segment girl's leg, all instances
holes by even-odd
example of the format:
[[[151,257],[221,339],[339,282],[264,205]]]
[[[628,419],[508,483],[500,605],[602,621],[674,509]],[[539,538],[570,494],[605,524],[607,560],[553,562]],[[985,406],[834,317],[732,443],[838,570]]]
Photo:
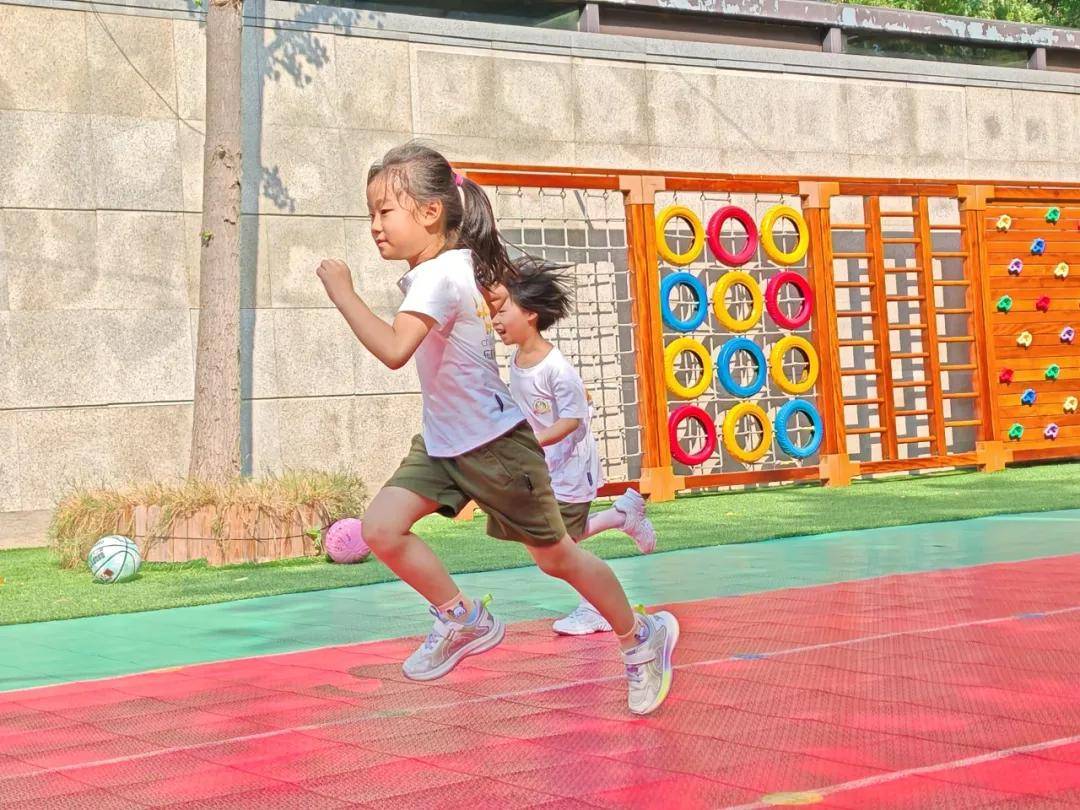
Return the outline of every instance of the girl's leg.
[[[589,517],[587,528],[581,537],[577,538],[577,543],[607,530],[619,529],[631,537],[641,552],[647,554],[652,552],[656,545],[656,534],[651,522],[646,518],[644,500],[636,490],[629,489],[613,503],[612,507]]]
[[[435,621],[431,633],[403,664],[403,673],[410,679],[421,681],[432,680],[444,676],[465,657],[491,649],[503,639],[504,625],[490,614],[482,602],[474,602],[462,594],[441,561],[421,539],[411,532],[412,525],[422,517],[435,511],[439,504],[403,488],[390,486],[380,491],[365,514],[363,525],[365,539],[379,560],[431,603]]]
[[[626,516],[621,512],[613,507],[606,510],[590,515],[586,530],[582,536],[576,539],[577,543],[605,531],[623,528]]]
[[[551,546],[527,547],[537,564],[545,573],[566,581],[605,618],[619,636],[628,636],[636,625],[635,616],[621,585],[609,566],[594,555],[575,544],[569,536],[564,536],[560,542]],[[632,635],[626,645],[631,647]]]
[[[602,613],[618,635],[628,678],[628,702],[631,713],[649,714],[660,706],[669,694],[673,673],[672,655],[678,640],[679,626],[675,617],[665,610],[646,616],[634,615],[620,584],[609,566],[565,536],[558,544],[544,547],[529,547],[530,552],[542,570],[551,575],[565,580]]]
[[[419,519],[438,510],[437,503],[403,488],[388,486],[379,491],[363,517],[363,536],[377,558],[432,605],[443,606],[461,593],[441,561],[433,552],[411,529]]]

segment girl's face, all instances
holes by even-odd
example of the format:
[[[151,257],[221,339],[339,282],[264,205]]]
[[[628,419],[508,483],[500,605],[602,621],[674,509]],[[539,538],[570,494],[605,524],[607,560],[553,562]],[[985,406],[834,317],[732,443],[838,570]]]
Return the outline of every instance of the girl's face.
[[[520,308],[508,295],[506,299],[493,319],[493,327],[505,345],[520,345],[537,333],[536,325],[537,315]]]
[[[445,242],[445,237],[441,234],[442,204],[437,201],[419,204],[398,191],[383,175],[375,178],[367,187],[368,208],[371,221],[371,233],[382,258],[389,260],[408,260],[412,265],[435,256]]]

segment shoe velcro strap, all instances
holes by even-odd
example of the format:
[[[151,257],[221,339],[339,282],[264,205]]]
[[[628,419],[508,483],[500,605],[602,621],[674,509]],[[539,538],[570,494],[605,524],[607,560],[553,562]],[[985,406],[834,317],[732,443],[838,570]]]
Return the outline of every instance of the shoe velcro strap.
[[[635,665],[644,664],[653,661],[656,657],[656,653],[651,645],[642,644],[628,652],[623,653],[624,662],[628,665]]]

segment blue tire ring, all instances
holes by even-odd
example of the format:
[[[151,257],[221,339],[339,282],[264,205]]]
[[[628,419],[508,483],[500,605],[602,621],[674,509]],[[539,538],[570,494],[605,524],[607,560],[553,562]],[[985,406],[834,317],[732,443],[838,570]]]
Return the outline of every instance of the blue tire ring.
[[[704,284],[695,276],[687,272],[676,272],[664,277],[661,284],[661,298],[660,303],[662,318],[665,325],[672,329],[683,332],[693,331],[702,325],[707,316],[707,294]],[[695,296],[697,309],[693,316],[686,320],[679,319],[671,309],[670,296],[674,288],[681,285],[688,287],[692,290]]]
[[[805,400],[793,399],[788,402],[777,411],[774,421],[776,441],[781,450],[792,458],[805,459],[817,452],[823,439],[823,423],[820,415],[816,408],[809,402]],[[814,433],[812,438],[808,444],[800,446],[791,441],[788,432],[788,422],[795,413],[801,413],[808,417],[812,424]]]
[[[732,395],[742,398],[751,397],[758,393],[765,384],[767,373],[766,359],[763,350],[750,339],[743,337],[738,337],[725,342],[716,363],[716,375],[722,386]],[[751,355],[759,367],[756,376],[748,386],[741,386],[736,383],[731,373],[731,361],[738,351],[745,351]]]

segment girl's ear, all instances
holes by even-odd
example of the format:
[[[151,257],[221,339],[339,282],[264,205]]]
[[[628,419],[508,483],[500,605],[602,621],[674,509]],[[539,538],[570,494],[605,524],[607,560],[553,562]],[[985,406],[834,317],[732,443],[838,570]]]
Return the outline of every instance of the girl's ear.
[[[439,200],[435,199],[424,203],[418,206],[416,211],[417,219],[422,226],[429,227],[439,222],[443,214],[443,203]]]

